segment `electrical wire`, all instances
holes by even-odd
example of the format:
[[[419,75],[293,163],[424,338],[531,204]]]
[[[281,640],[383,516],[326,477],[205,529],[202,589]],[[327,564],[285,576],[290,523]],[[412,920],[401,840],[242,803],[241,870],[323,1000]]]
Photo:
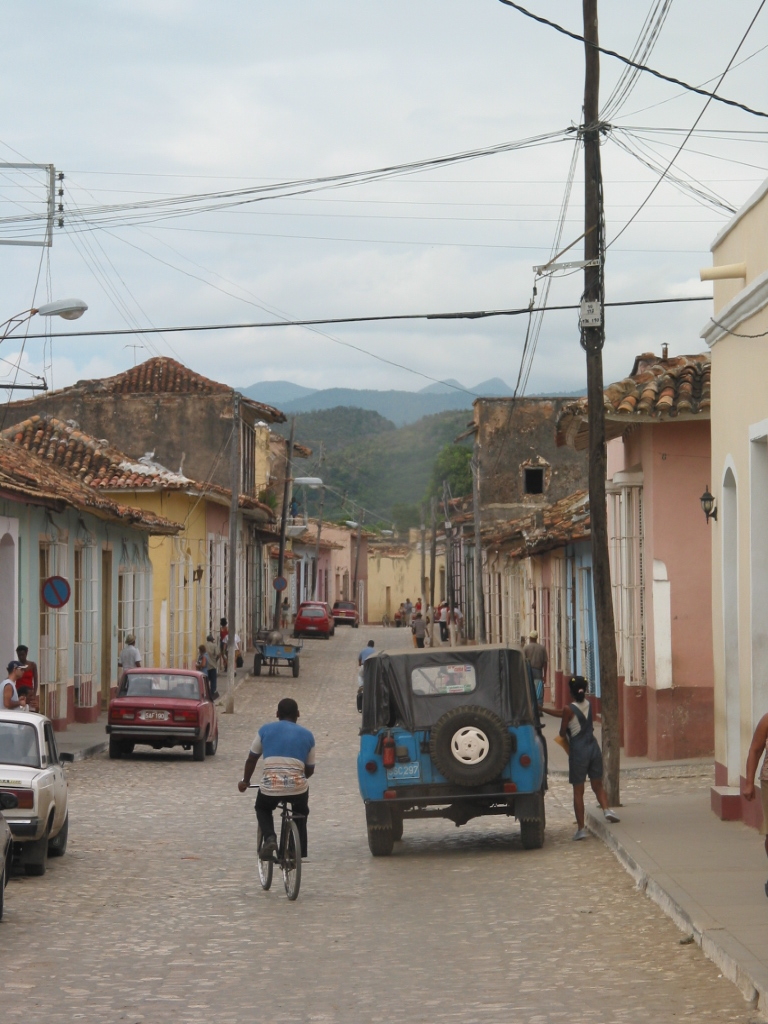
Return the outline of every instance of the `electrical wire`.
[[[514,9],[531,19],[554,29],[565,36],[595,48],[602,54],[615,58],[630,66],[660,79],[679,86],[690,92],[707,97],[710,102],[714,100],[719,103],[738,108],[756,116],[768,118],[768,112],[755,109],[737,101],[724,98],[716,95],[716,91],[710,92],[636,62],[614,51],[598,45],[579,34],[573,32],[554,22],[533,13],[512,0],[498,0],[504,5]]]
[[[655,0],[641,29],[638,40],[631,53],[631,59],[639,64],[646,65],[657,41],[672,4],[672,0]],[[600,115],[601,120],[612,120],[618,113],[633,90],[640,76],[640,67],[624,68]]]
[[[765,6],[766,0],[761,0],[757,9],[725,69],[720,76],[713,90],[696,119],[664,170],[644,200],[620,230],[608,244],[607,248],[611,247],[633,222],[645,206],[648,201],[658,188],[685,147],[693,132],[697,127],[715,96],[717,90],[730,69],[756,21]],[[509,2],[509,0],[502,0],[502,2]]]

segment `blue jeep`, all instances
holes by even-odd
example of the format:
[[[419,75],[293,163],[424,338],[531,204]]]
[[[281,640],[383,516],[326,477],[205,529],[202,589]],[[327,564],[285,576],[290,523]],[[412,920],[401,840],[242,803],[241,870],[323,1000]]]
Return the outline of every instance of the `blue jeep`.
[[[388,856],[402,835],[404,818],[447,817],[460,826],[476,816],[498,814],[513,816],[520,820],[522,845],[529,850],[544,845],[547,755],[532,678],[520,649],[487,646],[393,653],[381,652],[364,662],[358,782],[365,805],[369,847],[373,856]]]

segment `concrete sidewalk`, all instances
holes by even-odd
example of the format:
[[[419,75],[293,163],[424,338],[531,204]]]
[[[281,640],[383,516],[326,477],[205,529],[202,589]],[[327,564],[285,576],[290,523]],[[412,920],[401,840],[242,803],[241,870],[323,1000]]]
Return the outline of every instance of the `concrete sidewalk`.
[[[761,835],[739,822],[721,822],[710,810],[709,780],[702,778],[701,784],[675,794],[652,795],[653,784],[639,786],[620,809],[621,823],[609,825],[598,809],[587,809],[587,827],[604,841],[641,888],[718,966],[724,975],[737,985],[746,999],[765,1013],[768,1009],[768,902],[764,889],[768,868]]]

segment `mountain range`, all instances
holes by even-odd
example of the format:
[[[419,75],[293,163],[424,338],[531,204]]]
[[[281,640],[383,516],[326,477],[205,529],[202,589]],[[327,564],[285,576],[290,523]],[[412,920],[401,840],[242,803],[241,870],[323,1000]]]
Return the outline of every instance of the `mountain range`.
[[[286,381],[263,381],[241,390],[244,395],[254,400],[278,407],[287,414],[297,414],[342,407],[353,407],[376,412],[399,427],[415,422],[424,416],[452,410],[470,410],[475,397],[510,397],[514,391],[499,377],[481,382],[472,388],[466,388],[454,379],[433,383],[416,392],[397,390],[381,391],[370,389],[334,388],[316,390]]]

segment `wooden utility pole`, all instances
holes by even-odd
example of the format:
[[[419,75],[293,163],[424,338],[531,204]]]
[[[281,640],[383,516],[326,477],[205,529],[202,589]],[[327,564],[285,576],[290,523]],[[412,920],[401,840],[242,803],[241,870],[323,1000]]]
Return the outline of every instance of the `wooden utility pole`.
[[[421,547],[421,571],[420,596],[422,599],[422,604],[426,605],[428,595],[427,595],[425,586],[426,572],[426,506],[422,504],[420,511],[420,519],[421,523],[420,527]],[[423,608],[423,612],[426,617],[426,608]]]
[[[447,591],[449,606],[449,613],[448,617],[449,627],[450,646],[455,646],[455,634],[454,611],[456,604],[454,579],[453,550],[453,528],[449,513],[448,484],[444,479],[443,484],[443,499],[445,519]]]
[[[483,564],[481,534],[479,481],[479,458],[476,444],[471,463],[473,490],[474,546],[474,572],[475,638],[479,644],[487,643],[484,607],[484,596],[482,570]]]
[[[358,607],[358,613],[362,621],[363,616],[363,609],[359,606],[358,595],[358,588],[359,566],[361,541],[362,525],[366,513],[363,511],[358,522],[356,538],[356,549],[353,582],[353,600]]]
[[[321,489],[321,496],[318,521],[316,547],[315,554],[312,593],[312,600],[317,600],[318,586],[318,580],[320,572],[319,568],[320,546],[322,525],[325,499],[325,486],[323,485]],[[324,600],[328,601],[328,596],[326,592]]]
[[[237,564],[238,517],[240,482],[240,393],[236,391],[233,394],[233,425],[230,446],[230,480],[231,496],[229,522],[228,577],[228,595],[227,616],[228,622],[227,655],[228,682],[224,710],[228,715],[234,713],[234,698],[236,659],[235,637],[237,632]]]
[[[606,490],[607,467],[602,350],[605,338],[604,309],[604,235],[599,113],[599,66],[597,0],[583,0],[585,55],[584,121],[583,130],[585,169],[585,262],[596,261],[597,265],[585,267],[584,303],[596,303],[593,311],[582,308],[581,343],[586,352],[588,399],[589,451],[588,475],[591,524],[592,561],[601,686],[602,740],[604,763],[604,783],[609,802],[613,806],[620,805],[620,745],[619,736],[617,658],[609,559]]]
[[[295,430],[295,416],[291,420],[290,433],[287,450],[283,502],[282,511],[277,576],[282,578],[284,571],[287,521],[291,496],[292,474],[292,464]],[[273,622],[273,629],[279,631],[281,624],[281,606],[283,598],[283,591],[275,590],[275,604]]]
[[[437,499],[434,495],[431,500],[431,534],[430,557],[430,605],[432,612],[430,627],[430,633],[431,647],[435,645],[434,627],[435,623],[435,585],[436,563],[437,531]]]

